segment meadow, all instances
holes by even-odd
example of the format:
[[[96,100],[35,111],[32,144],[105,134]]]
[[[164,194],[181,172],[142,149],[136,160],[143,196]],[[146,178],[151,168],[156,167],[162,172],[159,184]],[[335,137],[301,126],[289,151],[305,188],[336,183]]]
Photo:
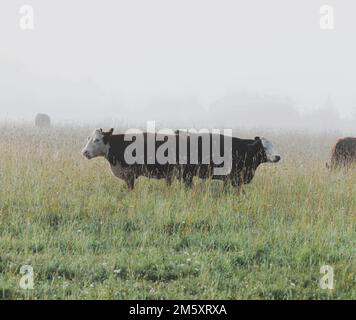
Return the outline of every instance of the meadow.
[[[356,169],[341,170],[331,173],[324,167],[329,158],[331,147],[338,137],[336,133],[268,132],[263,134],[278,145],[283,160],[277,164],[264,164],[259,167],[253,180],[239,196],[232,187],[224,193],[221,182],[196,180],[193,189],[187,189],[175,180],[170,188],[161,180],[139,178],[133,191],[129,192],[124,182],[112,176],[105,158],[84,160],[80,152],[92,127],[56,126],[48,130],[39,130],[28,124],[1,123],[0,131],[0,298],[5,299],[356,299]],[[24,265],[32,265],[34,273],[34,286],[32,290],[25,290],[18,286],[21,278],[20,269]],[[323,289],[319,286],[321,265],[330,265],[334,270],[334,289]],[[240,133],[240,137],[252,137],[263,133],[254,131]]]

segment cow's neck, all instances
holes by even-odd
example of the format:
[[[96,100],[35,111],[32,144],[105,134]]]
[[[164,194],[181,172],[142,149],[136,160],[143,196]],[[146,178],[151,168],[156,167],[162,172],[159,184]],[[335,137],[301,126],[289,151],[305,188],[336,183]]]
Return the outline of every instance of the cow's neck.
[[[249,153],[248,157],[253,160],[251,164],[254,170],[256,170],[259,165],[264,162],[263,157],[263,153],[264,151],[260,144],[258,144],[256,143],[249,147]]]
[[[112,150],[112,148],[109,142],[109,147],[106,155],[105,156],[105,157],[110,164],[110,165],[115,166],[116,166],[117,162],[117,160]]]

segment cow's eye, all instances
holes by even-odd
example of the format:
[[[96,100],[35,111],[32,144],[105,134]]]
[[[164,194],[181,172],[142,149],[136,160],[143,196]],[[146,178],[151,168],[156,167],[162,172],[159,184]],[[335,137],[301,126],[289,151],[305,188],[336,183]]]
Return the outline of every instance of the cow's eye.
[[[95,139],[94,142],[95,143],[99,143],[100,140],[99,139]]]

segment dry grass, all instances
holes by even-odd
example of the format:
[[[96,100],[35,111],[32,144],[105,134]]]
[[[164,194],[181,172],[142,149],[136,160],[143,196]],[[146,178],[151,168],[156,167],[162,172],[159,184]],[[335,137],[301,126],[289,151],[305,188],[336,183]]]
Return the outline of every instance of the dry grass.
[[[58,299],[197,298],[247,299],[252,298],[283,299],[356,298],[355,274],[356,188],[356,170],[329,173],[325,168],[331,146],[338,136],[332,134],[284,133],[264,133],[279,146],[284,160],[277,165],[267,164],[261,166],[251,184],[246,186],[244,195],[237,197],[233,189],[223,194],[221,182],[196,181],[193,190],[187,190],[176,181],[170,189],[161,181],[140,178],[133,192],[128,192],[125,183],[112,176],[104,159],[83,160],[80,151],[91,128],[57,127],[47,131],[39,131],[26,124],[21,125],[1,124],[0,129],[0,297],[8,299],[31,298]],[[323,290],[319,287],[320,267],[325,264],[331,265],[335,272],[335,289]],[[20,267],[26,264],[33,266],[35,274],[34,290],[23,290],[19,287]],[[254,137],[256,132],[242,132],[240,136]]]

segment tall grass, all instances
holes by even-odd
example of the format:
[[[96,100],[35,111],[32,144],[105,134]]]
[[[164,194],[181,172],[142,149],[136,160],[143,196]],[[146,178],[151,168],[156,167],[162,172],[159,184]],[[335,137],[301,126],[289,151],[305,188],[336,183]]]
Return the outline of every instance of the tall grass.
[[[128,191],[125,183],[112,176],[104,159],[84,160],[79,154],[92,128],[58,127],[47,130],[37,130],[28,125],[0,124],[0,297],[6,299],[149,299],[176,298],[239,299],[356,299],[356,223],[356,170],[328,172],[325,168],[331,146],[338,137],[332,134],[284,133],[264,133],[279,146],[283,159],[280,164],[265,164],[260,166],[252,183],[244,188],[245,192],[238,196],[233,188],[224,193],[220,182],[196,180],[193,188],[189,191],[176,181],[168,189],[164,181],[139,178],[133,192]],[[320,289],[320,267],[326,264],[334,267],[334,290]],[[34,290],[20,289],[20,267],[27,264],[34,268]],[[243,132],[245,136],[254,137],[256,132]]]

